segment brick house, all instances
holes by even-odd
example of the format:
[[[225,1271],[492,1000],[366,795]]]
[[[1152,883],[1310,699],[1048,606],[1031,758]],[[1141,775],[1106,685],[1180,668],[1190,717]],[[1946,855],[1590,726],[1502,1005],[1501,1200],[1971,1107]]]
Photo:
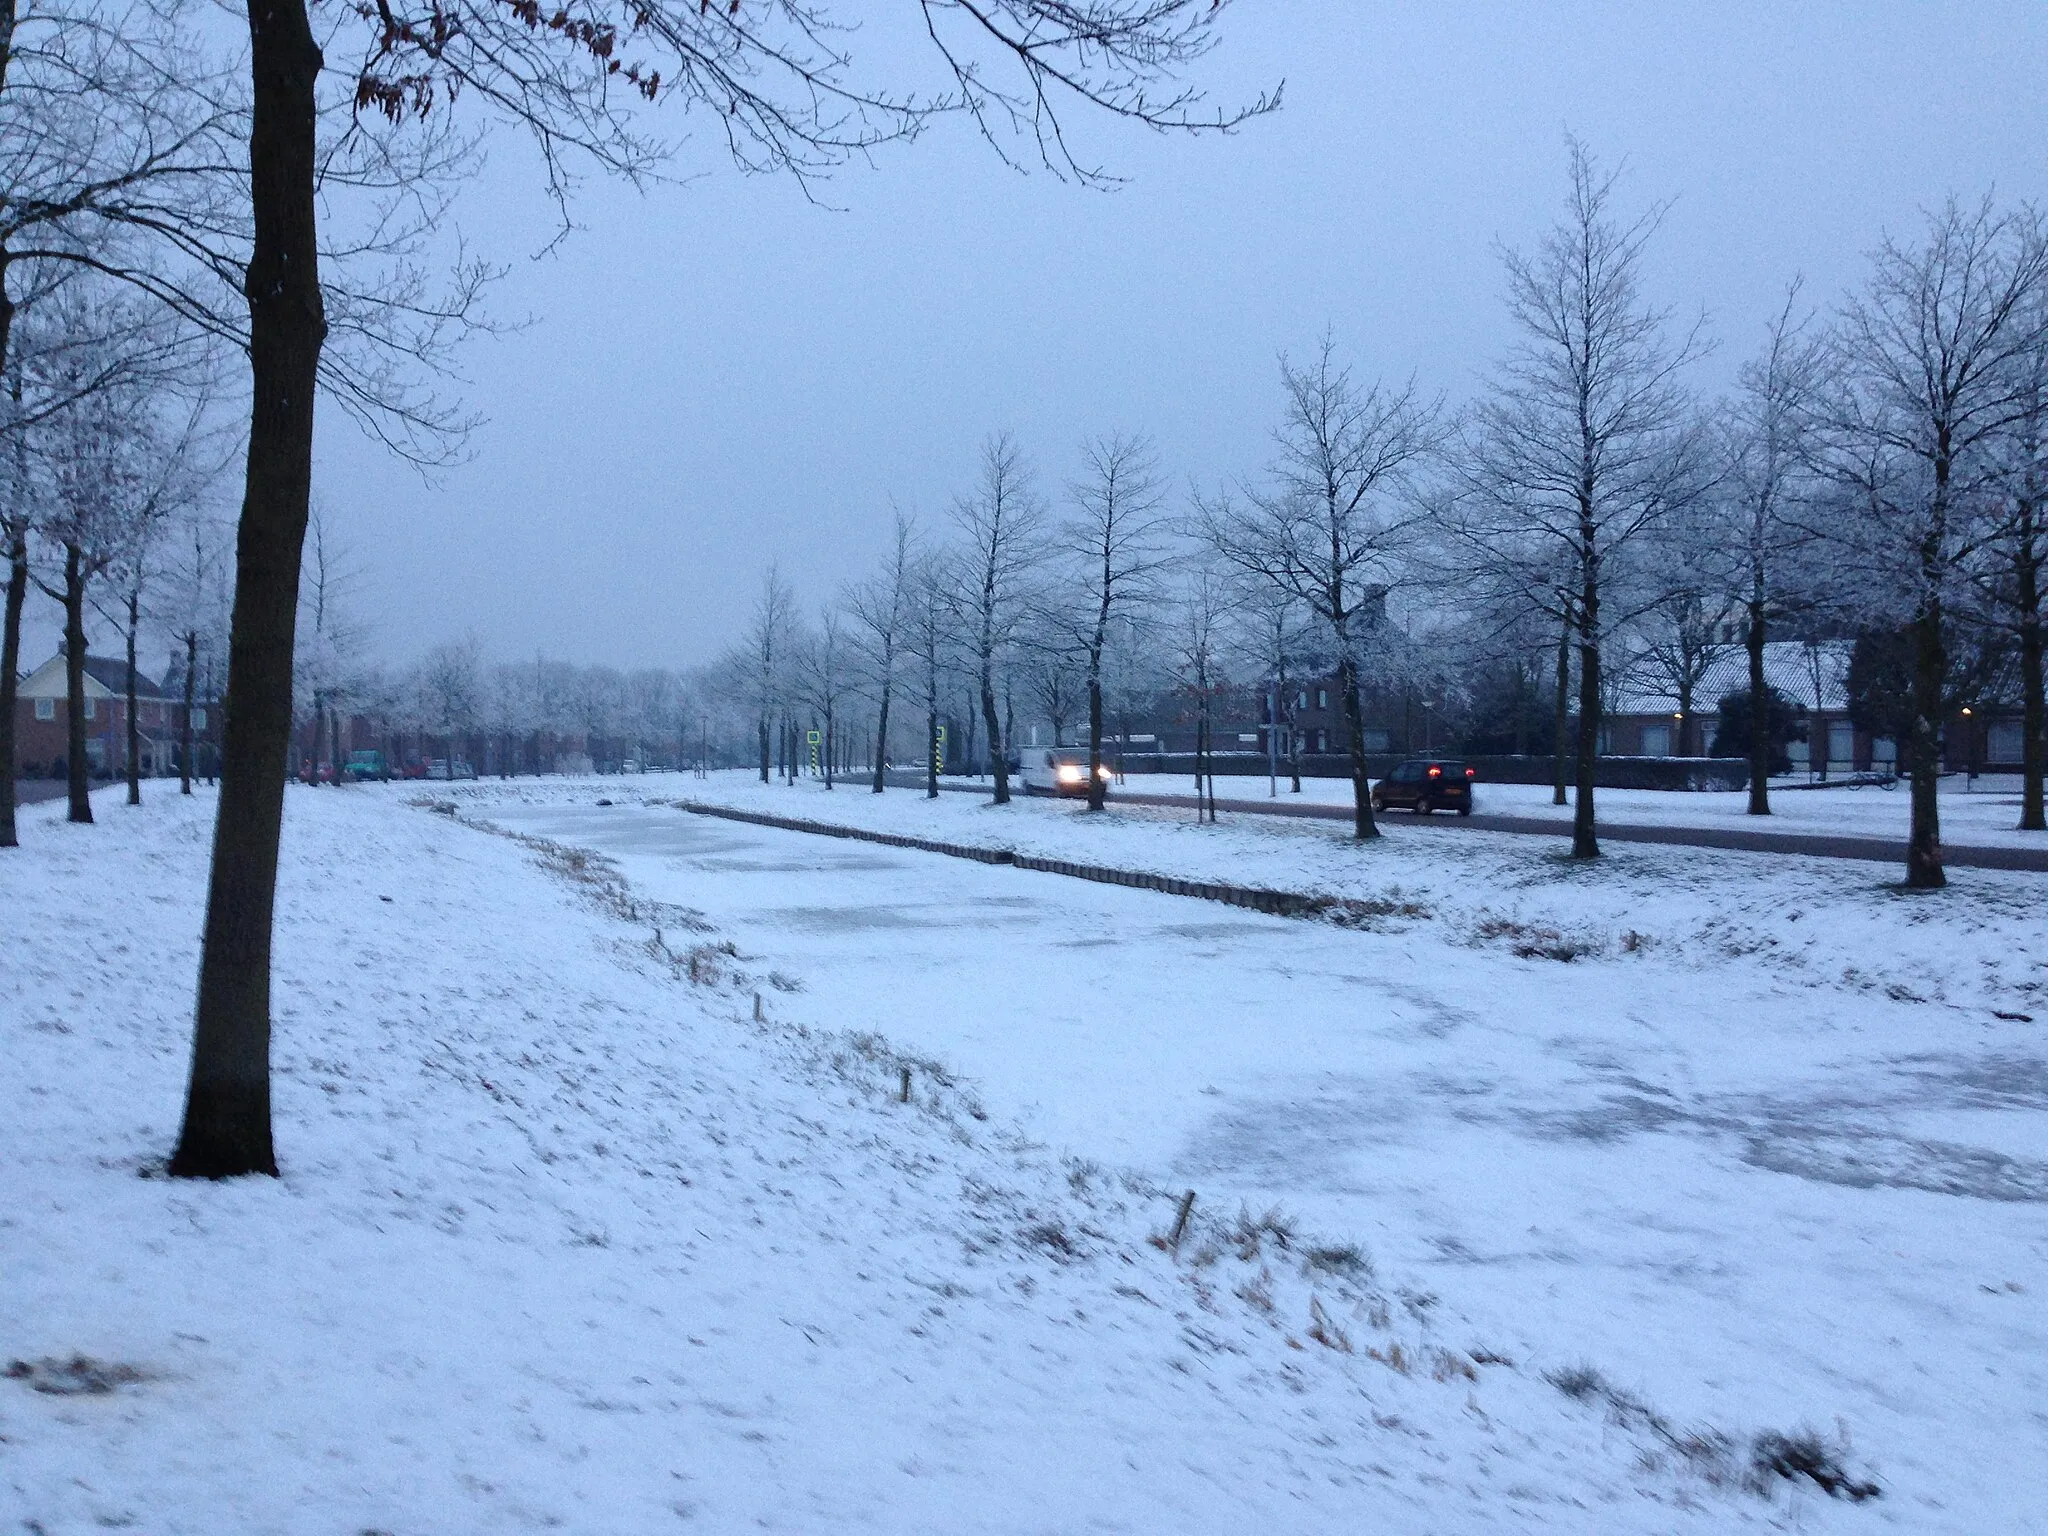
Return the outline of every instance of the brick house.
[[[67,767],[67,683],[65,659],[60,652],[28,674],[19,684],[15,715],[16,757],[21,777],[62,777]],[[125,772],[127,745],[127,664],[123,660],[89,656],[84,661],[84,703],[89,771],[94,777],[109,777]],[[140,770],[147,777],[177,773],[182,699],[167,696],[159,684],[138,671],[136,678]],[[198,770],[217,760],[219,710],[207,704],[195,704],[193,723]]]
[[[1789,699],[1807,735],[1786,748],[1795,771],[1823,777],[1894,767],[1898,756],[1894,742],[1857,729],[1849,718],[1847,682],[1852,643],[1845,640],[1806,641],[1786,640],[1766,643],[1764,665],[1766,684]],[[1626,670],[1610,698],[1603,729],[1602,755],[1655,757],[1707,755],[1713,738],[1722,697],[1748,689],[1748,653],[1742,646],[1730,644],[1708,662],[1693,690],[1690,713],[1683,712],[1672,684],[1640,665]]]

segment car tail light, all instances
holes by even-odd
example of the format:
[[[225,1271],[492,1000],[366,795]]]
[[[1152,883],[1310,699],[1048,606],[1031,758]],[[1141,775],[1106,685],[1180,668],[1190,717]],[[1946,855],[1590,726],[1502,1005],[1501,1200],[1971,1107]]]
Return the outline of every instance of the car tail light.
[[[1435,778],[1441,777],[1442,771],[1441,767],[1433,765],[1427,769],[1428,777]]]
[[[1468,766],[1465,770],[1465,776],[1469,779],[1476,778],[1476,769]]]

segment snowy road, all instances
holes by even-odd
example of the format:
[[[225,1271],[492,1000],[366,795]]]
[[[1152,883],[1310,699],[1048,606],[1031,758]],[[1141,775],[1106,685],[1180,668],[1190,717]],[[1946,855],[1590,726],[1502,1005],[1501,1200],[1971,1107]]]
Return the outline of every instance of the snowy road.
[[[1959,1467],[2001,1464],[2015,1508],[2040,1507],[2048,1474],[2048,1064],[2039,1027],[1866,992],[1795,986],[1740,962],[1703,969],[1648,956],[1567,966],[1449,943],[1439,931],[1360,933],[1040,874],[690,817],[669,808],[583,804],[479,806],[501,825],[609,854],[639,894],[692,909],[802,990],[769,995],[777,1014],[838,1029],[871,1027],[976,1079],[989,1106],[1060,1149],[1186,1183],[1214,1203],[1279,1204],[1331,1239],[1358,1242],[1471,1322],[1476,1342],[1553,1361],[1587,1358],[1673,1415],[1728,1425],[1842,1420],[1885,1476],[1920,1490],[1918,1508],[1890,1507],[1909,1529],[1949,1527]]]

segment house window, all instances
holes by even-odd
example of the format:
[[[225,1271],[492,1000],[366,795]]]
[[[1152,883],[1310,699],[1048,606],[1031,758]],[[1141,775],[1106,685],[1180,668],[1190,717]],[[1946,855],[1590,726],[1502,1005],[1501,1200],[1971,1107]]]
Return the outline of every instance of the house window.
[[[1853,765],[1854,749],[1854,726],[1848,723],[1832,723],[1828,728],[1828,760],[1831,768],[1836,767],[1848,768]]]
[[[96,699],[88,694],[83,700],[83,713],[86,720],[94,720],[96,716]]]
[[[1329,706],[1327,689],[1319,688],[1316,692],[1316,709],[1321,710],[1327,710]]]
[[[207,726],[207,712],[205,708],[196,707],[191,710],[191,723],[194,730],[205,730]]]
[[[1661,723],[1644,725],[1641,735],[1641,755],[1652,757],[1670,756],[1670,726]]]
[[[1391,733],[1384,729],[1366,728],[1362,733],[1364,750],[1369,753],[1385,753],[1391,750]]]
[[[1297,711],[1305,711],[1308,706],[1308,696],[1306,690],[1302,690],[1297,693],[1295,707]]]
[[[40,697],[35,700],[35,719],[42,721],[50,721],[54,719],[55,713],[55,699],[47,697]]]
[[[1986,733],[1986,762],[2002,765],[2020,764],[2023,757],[2023,724],[2017,721],[1996,721],[1989,726]]]

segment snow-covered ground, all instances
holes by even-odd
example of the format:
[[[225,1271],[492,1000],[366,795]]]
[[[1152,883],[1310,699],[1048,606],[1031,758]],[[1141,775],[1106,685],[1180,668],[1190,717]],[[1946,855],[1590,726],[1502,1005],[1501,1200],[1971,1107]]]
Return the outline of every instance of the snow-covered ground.
[[[1772,785],[1770,818],[1749,817],[1747,792],[1599,789],[1594,798],[1600,820],[1617,824],[1686,827],[1735,827],[1750,832],[1825,833],[1905,840],[1909,828],[1910,794],[1904,783],[1888,789],[1875,785],[1809,787],[1803,777]],[[2048,848],[2048,832],[2019,833],[2020,789],[2016,776],[1982,776],[1973,782],[1958,774],[1941,780],[1939,804],[1944,843],[1960,846]],[[1550,786],[1484,782],[1476,787],[1476,811],[1570,822],[1573,808],[1555,806]],[[1340,779],[1305,779],[1297,796],[1284,776],[1279,783],[1278,803],[1351,804],[1351,782]],[[1194,799],[1191,781],[1184,775],[1144,775],[1127,779],[1130,790]],[[1218,777],[1217,796],[1233,800],[1268,800],[1270,786],[1267,777]]]
[[[1922,901],[1826,862],[1630,847],[1588,872],[1528,839],[1389,840],[1361,852],[1319,823],[1196,827],[1172,811],[1083,818],[1066,806],[762,788],[737,777],[459,787],[438,816],[399,786],[290,793],[276,991],[281,1180],[192,1187],[149,1176],[176,1128],[210,800],[161,797],[78,830],[38,807],[0,870],[9,941],[0,1026],[12,1067],[0,1106],[0,1352],[29,1374],[0,1384],[0,1512],[27,1529],[185,1531],[1430,1531],[2021,1530],[2041,1527],[2048,1463],[2043,1026],[2008,1018],[2043,1000],[2038,878],[1970,871]],[[1355,897],[1355,929],[685,815],[645,791]],[[1755,1430],[1815,1424],[1886,1496],[1855,1505],[1780,1482],[1766,1500],[1738,1486]],[[1155,1245],[1186,1186],[1199,1203],[1178,1255]],[[1295,1234],[1238,1216],[1280,1205]]]

